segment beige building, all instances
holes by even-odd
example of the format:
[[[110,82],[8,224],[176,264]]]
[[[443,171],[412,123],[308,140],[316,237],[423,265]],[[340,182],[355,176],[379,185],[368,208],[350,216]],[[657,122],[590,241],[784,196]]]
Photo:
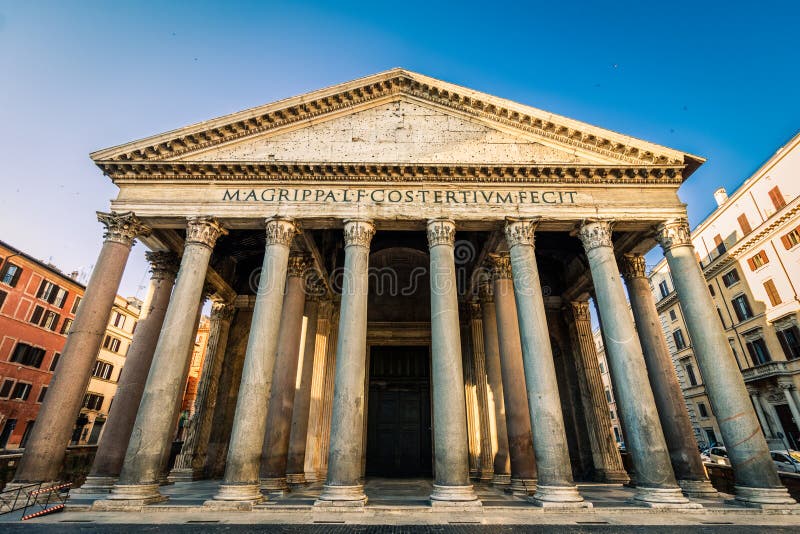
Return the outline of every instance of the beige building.
[[[615,442],[620,446],[624,445],[624,437],[621,426],[616,401],[614,397],[612,382],[603,344],[601,331],[598,329],[593,333],[598,359],[599,370],[601,375],[604,394],[608,406],[612,432],[613,432]]]
[[[800,411],[800,331],[798,327],[800,269],[800,133],[772,156],[729,197],[723,188],[714,193],[719,206],[690,234],[715,307],[747,387],[764,433],[771,447],[800,449]],[[681,386],[694,419],[695,433],[700,444],[707,445],[724,440],[706,388],[707,377],[697,364],[694,344],[686,325],[684,313],[675,292],[667,262],[663,260],[649,274],[661,319]]]

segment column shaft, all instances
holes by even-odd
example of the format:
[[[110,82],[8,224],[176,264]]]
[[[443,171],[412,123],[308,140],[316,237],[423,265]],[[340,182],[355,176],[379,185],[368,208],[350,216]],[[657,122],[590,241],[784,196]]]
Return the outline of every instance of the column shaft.
[[[479,479],[488,481],[493,479],[494,448],[493,444],[495,431],[489,411],[489,406],[487,376],[485,359],[482,318],[479,301],[470,302],[470,317],[472,348],[476,393],[478,405],[478,411],[480,426],[480,464]]]
[[[318,320],[316,345],[314,351],[314,365],[311,389],[308,429],[306,444],[305,463],[304,469],[306,482],[315,482],[321,478],[320,469],[325,456],[322,452],[323,432],[323,422],[325,414],[324,405],[326,379],[330,378],[326,373],[329,354],[328,349],[329,342],[332,337],[332,321],[333,307],[332,302],[323,302],[318,311]]]

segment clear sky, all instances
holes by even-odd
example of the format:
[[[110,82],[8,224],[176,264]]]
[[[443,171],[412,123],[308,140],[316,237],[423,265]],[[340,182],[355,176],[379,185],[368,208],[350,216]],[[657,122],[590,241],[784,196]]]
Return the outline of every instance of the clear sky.
[[[398,66],[708,158],[680,190],[695,225],[714,208],[712,193],[720,184],[732,191],[800,128],[800,63],[797,42],[800,25],[800,2],[624,2],[242,2],[0,1],[0,238],[67,271],[91,269],[100,247],[102,230],[93,212],[106,209],[117,191],[87,157],[92,151]],[[143,294],[146,272],[142,245],[136,245],[120,290],[123,295]]]

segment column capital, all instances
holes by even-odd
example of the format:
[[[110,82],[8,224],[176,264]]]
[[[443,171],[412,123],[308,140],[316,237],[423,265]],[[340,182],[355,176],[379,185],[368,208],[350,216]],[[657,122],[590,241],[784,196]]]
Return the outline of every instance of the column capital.
[[[593,220],[591,221],[585,221],[581,223],[578,229],[577,234],[587,252],[599,247],[609,247],[613,249],[611,221],[607,220]]]
[[[104,237],[104,241],[116,242],[131,247],[135,238],[141,236],[148,236],[151,232],[151,228],[143,223],[132,211],[119,213],[113,211],[109,213],[101,212],[96,212],[98,220],[105,226]]]
[[[235,306],[231,303],[226,302],[219,300],[212,301],[211,314],[211,320],[228,321],[232,320],[235,310]]]
[[[510,257],[508,253],[502,252],[504,253],[495,253],[489,254],[491,269],[492,281],[499,280],[508,280],[512,279],[512,269]]]
[[[665,221],[657,225],[655,238],[665,252],[677,246],[692,245],[691,240],[691,234],[688,219],[684,218],[678,218]]]
[[[478,320],[482,318],[481,301],[479,298],[474,298],[469,301],[470,320]]]
[[[525,245],[534,246],[535,242],[535,230],[538,223],[538,219],[507,219],[505,227],[505,235],[510,249],[517,245]]]
[[[327,293],[327,288],[320,278],[306,279],[306,301],[319,302],[325,300]]]
[[[758,388],[754,386],[746,386],[747,391],[749,395],[756,398],[760,397],[760,392]]]
[[[793,382],[789,379],[779,379],[777,383],[777,388],[780,390],[791,390],[795,388]]]
[[[216,218],[208,216],[194,216],[187,218],[186,244],[193,243],[199,244],[208,247],[212,250],[218,238],[225,235],[229,232],[222,226]]]
[[[481,303],[490,303],[494,302],[494,294],[492,285],[490,279],[487,279],[478,285],[478,292]]]
[[[288,247],[290,246],[294,237],[297,232],[296,224],[291,219],[279,217],[272,217],[265,220],[266,240],[266,245],[282,245]]]
[[[629,254],[624,254],[620,261],[620,270],[623,277],[627,280],[635,278],[646,278],[646,262],[644,256],[640,254]]]
[[[349,219],[344,221],[344,235],[345,247],[352,246],[359,246],[369,249],[371,241],[375,233],[375,227],[371,220],[363,219]]]
[[[287,277],[304,278],[310,267],[309,257],[307,255],[300,253],[292,253],[289,258],[287,268]]]
[[[590,316],[589,305],[588,301],[571,301],[570,306],[574,320],[577,321],[590,321]]]
[[[430,219],[427,223],[427,239],[430,248],[440,245],[454,246],[455,242],[455,234],[456,230],[454,221],[449,219]]]
[[[174,277],[177,273],[180,263],[178,255],[170,251],[148,251],[144,253],[146,259],[150,264],[151,278],[155,280],[162,280],[169,276]]]

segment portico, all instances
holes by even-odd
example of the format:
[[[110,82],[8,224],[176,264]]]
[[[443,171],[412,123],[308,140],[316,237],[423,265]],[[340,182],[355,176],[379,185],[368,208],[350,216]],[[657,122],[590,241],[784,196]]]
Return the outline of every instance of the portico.
[[[636,473],[636,506],[697,508],[687,497],[707,489],[695,449],[680,440],[684,422],[678,402],[657,402],[653,394],[675,391],[662,372],[657,330],[643,332],[651,301],[636,302],[636,323],[629,312],[617,261],[647,252],[659,242],[667,252],[680,298],[701,303],[708,298],[693,256],[678,186],[703,162],[701,158],[400,69],[382,73],[91,154],[95,162],[121,190],[102,222],[128,221],[127,248],[135,237],[153,250],[182,256],[173,291],[158,322],[160,334],[148,333],[147,383],[118,435],[129,437],[122,466],[117,443],[113,469],[95,469],[104,481],[119,477],[97,510],[163,501],[159,485],[174,424],[172,416],[186,372],[188,341],[205,286],[221,310],[212,317],[214,355],[203,383],[202,409],[181,467],[191,477],[224,478],[207,508],[247,508],[307,481],[325,481],[314,505],[322,509],[358,509],[369,505],[363,481],[375,469],[384,476],[432,477],[430,505],[474,509],[482,504],[473,482],[490,479],[536,507],[591,508],[576,486],[576,479],[618,482],[626,480],[612,434],[590,332],[587,299],[595,295],[607,339],[610,367]],[[685,312],[697,314],[692,334],[705,375],[713,409],[724,426],[742,504],[759,507],[793,505],[772,465],[756,416],[716,319],[700,305]],[[29,442],[31,455],[17,473],[19,482],[52,478],[54,459],[35,453],[55,438],[37,425]],[[124,261],[98,264],[97,280],[119,280]],[[77,392],[64,387],[48,394],[42,414]],[[79,314],[104,313],[104,299],[84,304]]]

